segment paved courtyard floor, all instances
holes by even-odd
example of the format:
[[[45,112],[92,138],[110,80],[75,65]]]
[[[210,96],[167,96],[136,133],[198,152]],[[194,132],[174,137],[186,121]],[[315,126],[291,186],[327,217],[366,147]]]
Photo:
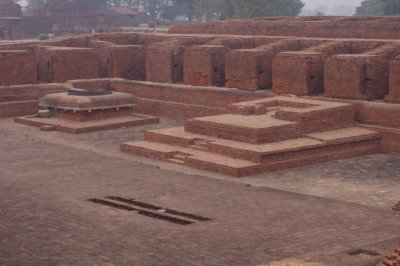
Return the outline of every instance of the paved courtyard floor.
[[[77,135],[58,132],[43,132],[33,127],[16,124],[10,119],[0,119],[0,265],[218,265],[268,265],[270,261],[293,257],[313,261],[319,261],[327,265],[376,265],[383,254],[396,246],[400,246],[400,214],[390,210],[400,198],[400,157],[380,154],[319,164],[239,179],[124,154],[119,151],[119,143],[142,138],[144,130],[179,125],[183,122],[163,118],[160,124]],[[213,220],[184,225],[176,224],[127,211],[93,203],[86,199],[103,198],[108,196],[118,196],[211,218]],[[376,252],[376,256],[357,254],[359,249]]]

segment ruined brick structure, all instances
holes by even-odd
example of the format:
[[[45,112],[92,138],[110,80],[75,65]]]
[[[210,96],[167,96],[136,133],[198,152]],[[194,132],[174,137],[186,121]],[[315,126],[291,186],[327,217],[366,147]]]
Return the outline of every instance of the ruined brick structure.
[[[314,17],[277,17],[223,21],[217,21],[204,23],[176,24],[170,29],[170,33],[196,34],[237,35],[253,35],[276,36],[310,37],[331,38],[392,39],[400,37],[400,18],[396,17],[335,17],[327,16],[320,17],[316,16]]]
[[[64,0],[47,3],[43,9],[30,11],[25,14],[19,26],[24,33],[28,36],[36,36],[42,33],[52,33],[57,35],[89,33],[92,31],[105,31],[103,32],[119,30],[118,17],[109,13],[104,12],[101,10],[95,10],[84,0]]]
[[[196,167],[239,176],[326,160],[379,152],[400,154],[400,41],[395,38],[399,32],[400,20],[394,17],[316,18],[277,18],[215,22],[200,24],[180,24],[173,26],[170,34],[114,33],[85,35],[44,42],[29,41],[18,43],[5,42],[0,44],[0,58],[8,71],[0,75],[0,116],[4,117],[35,114],[39,99],[47,93],[63,91],[66,85],[109,89],[134,95],[137,104],[133,111],[140,113],[188,120],[184,128],[145,133],[146,143],[122,145],[123,150]],[[275,104],[268,104],[270,97],[293,95],[299,96],[275,100]],[[219,158],[220,164],[207,162],[208,158]],[[264,158],[274,158],[267,162]]]
[[[0,0],[0,40],[3,39],[11,39],[19,37],[19,35],[16,29],[16,25],[18,24],[21,19],[22,14],[21,10],[21,6],[15,3],[11,0]]]
[[[149,124],[158,122],[158,118],[142,115],[138,115],[131,112],[136,104],[134,95],[128,93],[114,92],[109,89],[86,89],[70,87],[67,91],[47,94],[41,100],[39,104],[41,108],[38,115],[34,115],[16,119],[16,122],[40,127],[43,130],[60,130],[75,134],[79,133],[116,128]]]
[[[0,0],[0,17],[20,17],[22,14],[21,10],[21,6],[20,6],[12,1],[13,0]]]
[[[126,7],[116,7],[104,8],[96,10],[85,0],[68,0],[54,1],[46,3],[42,9],[21,11],[21,6],[15,3],[11,0],[0,0],[0,39],[12,39],[35,38],[40,34],[46,34],[51,33],[55,35],[72,35],[96,32],[116,32],[121,31],[121,26],[130,27],[137,26],[141,23],[146,23],[156,21],[156,19],[142,12]]]

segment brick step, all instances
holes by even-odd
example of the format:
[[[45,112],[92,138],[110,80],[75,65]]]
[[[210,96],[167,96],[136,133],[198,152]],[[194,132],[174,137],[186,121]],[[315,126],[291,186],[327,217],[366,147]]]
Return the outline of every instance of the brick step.
[[[185,125],[185,130],[189,132],[249,143],[259,144],[279,141],[301,137],[304,133],[318,132],[354,126],[355,109],[353,105],[344,103],[331,102],[280,96],[232,104],[227,107],[228,114],[217,115],[204,117],[199,117],[188,120]]]
[[[177,102],[157,100],[153,99],[141,98],[137,98],[137,103],[138,105],[134,107],[134,111],[138,113],[142,113],[146,114],[159,116],[170,117],[180,119],[187,119],[200,116],[204,116],[220,114],[225,113],[225,108],[202,105],[188,104]]]
[[[183,127],[177,127],[167,129],[153,130],[145,132],[145,140],[155,142],[179,146],[228,156],[234,158],[248,160],[257,163],[287,159],[313,154],[319,154],[322,152],[328,152],[356,146],[365,143],[374,142],[378,149],[380,134],[374,131],[362,128],[354,127],[323,132],[307,134],[299,138],[272,143],[260,144],[252,144],[201,135],[185,131]]]
[[[238,177],[254,175],[264,172],[272,171],[327,161],[345,158],[360,156],[379,152],[379,138],[367,140],[359,140],[355,142],[335,144],[332,141],[328,150],[323,146],[310,152],[305,151],[301,153],[296,153],[286,152],[287,156],[271,156],[269,159],[259,163],[241,159],[237,159],[224,155],[192,149],[189,147],[176,146],[167,144],[148,141],[138,141],[125,143],[121,145],[121,150],[125,152],[150,158],[182,164],[196,168]],[[184,155],[177,158],[176,154]]]
[[[209,136],[248,143],[256,144],[269,143],[291,139],[298,138],[307,133],[325,131],[343,128],[352,127],[354,123],[333,123],[326,121],[315,122],[319,126],[313,125],[314,121],[310,122],[295,122],[277,119],[268,114],[258,115],[223,114],[223,115],[212,116],[189,119],[184,125],[185,131],[201,135]]]
[[[289,139],[298,137],[301,135],[300,124],[296,122],[285,121],[272,118],[271,116],[266,114],[262,115],[255,115],[251,116],[231,114],[224,114],[222,115],[212,116],[196,118],[188,120],[185,124],[185,130],[193,133],[227,139],[237,140],[242,142],[259,144],[258,143],[272,142],[285,139]]]
[[[231,157],[195,150],[189,149],[182,147],[146,141],[137,141],[135,142],[130,142],[121,144],[121,151],[128,153],[138,155],[154,159],[162,160],[182,164],[181,160],[177,160],[175,156],[177,153],[182,154],[188,154],[183,158],[183,164],[196,168],[234,176],[238,176],[253,175],[261,172],[261,165],[259,164],[248,161],[230,158]]]

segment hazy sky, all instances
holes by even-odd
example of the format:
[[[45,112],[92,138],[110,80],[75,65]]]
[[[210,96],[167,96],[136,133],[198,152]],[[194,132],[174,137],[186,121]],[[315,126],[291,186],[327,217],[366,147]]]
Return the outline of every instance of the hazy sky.
[[[306,4],[305,8],[310,9],[312,9],[321,5],[326,5],[324,6],[330,7],[336,4],[337,5],[342,5],[340,4],[346,5],[350,5],[357,6],[363,1],[361,0],[334,0],[336,1],[328,0],[301,0]],[[26,0],[22,0],[22,4],[26,4]]]
[[[311,9],[321,5],[326,5],[324,6],[330,7],[334,5],[348,5],[357,6],[363,1],[361,0],[334,0],[336,1],[328,0],[302,0],[305,4],[306,2],[306,6],[305,8]]]

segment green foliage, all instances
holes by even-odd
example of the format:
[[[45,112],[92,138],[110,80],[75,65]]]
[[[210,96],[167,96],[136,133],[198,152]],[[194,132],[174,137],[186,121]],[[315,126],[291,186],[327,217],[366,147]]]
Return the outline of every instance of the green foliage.
[[[364,0],[361,4],[356,10],[356,15],[362,16],[365,15],[383,15],[381,16],[388,15],[400,15],[400,0]]]
[[[228,19],[273,16],[297,16],[305,4],[300,0],[83,0],[84,3],[96,9],[101,9],[107,6],[126,6],[138,9],[156,18],[161,17],[168,20],[173,21],[179,16],[185,17],[190,21],[196,19]],[[67,1],[68,0],[28,0],[29,7],[33,9],[38,9],[43,7],[45,2],[48,4],[55,4]]]
[[[42,41],[47,40],[51,39],[49,38],[51,37],[47,34],[40,34],[38,37],[38,39]]]
[[[278,16],[295,16],[299,14],[304,5],[304,3],[300,0],[199,0],[196,4],[197,15],[204,16],[210,19],[223,19],[246,18],[255,17]]]
[[[45,4],[45,0],[28,0],[27,3],[28,3],[27,8],[28,9],[33,10],[37,10],[43,8]]]
[[[149,22],[148,25],[149,28],[154,28],[152,29],[156,28],[156,23],[154,22]]]

